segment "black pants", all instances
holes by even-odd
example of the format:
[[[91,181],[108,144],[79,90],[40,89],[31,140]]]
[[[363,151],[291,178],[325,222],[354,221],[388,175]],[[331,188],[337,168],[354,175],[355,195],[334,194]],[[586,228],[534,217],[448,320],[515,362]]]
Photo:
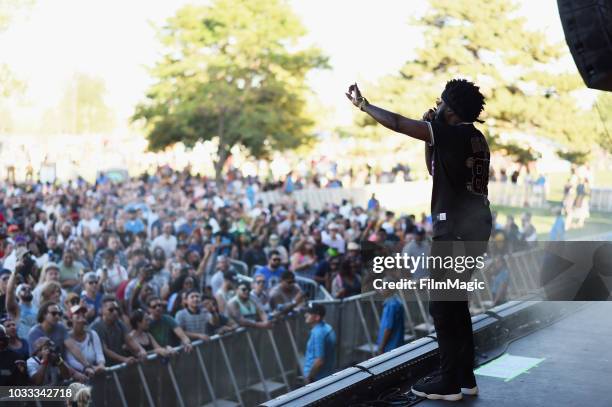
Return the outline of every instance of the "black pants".
[[[429,311],[433,319],[438,341],[440,360],[440,371],[445,379],[454,384],[459,384],[459,378],[472,373],[474,366],[474,345],[471,318],[467,293],[462,292],[459,300],[448,300],[458,298],[456,294],[445,299],[444,296],[436,296],[436,300],[429,301]],[[463,255],[477,257],[483,255],[486,251],[491,229],[490,222],[486,218],[482,225],[476,226],[461,236],[453,234],[447,234],[435,237],[430,255],[449,255],[449,245],[459,246]],[[461,274],[461,280],[469,280],[472,269]],[[458,274],[452,271],[445,273],[445,278]]]

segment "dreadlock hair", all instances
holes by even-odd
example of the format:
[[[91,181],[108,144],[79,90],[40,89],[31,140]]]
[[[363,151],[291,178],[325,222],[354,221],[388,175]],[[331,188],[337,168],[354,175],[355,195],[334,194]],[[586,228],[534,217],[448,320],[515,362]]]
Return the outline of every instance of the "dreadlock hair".
[[[478,116],[483,111],[485,103],[484,98],[479,89],[475,84],[464,79],[453,79],[447,82],[441,98],[462,120],[469,122],[477,121]]]

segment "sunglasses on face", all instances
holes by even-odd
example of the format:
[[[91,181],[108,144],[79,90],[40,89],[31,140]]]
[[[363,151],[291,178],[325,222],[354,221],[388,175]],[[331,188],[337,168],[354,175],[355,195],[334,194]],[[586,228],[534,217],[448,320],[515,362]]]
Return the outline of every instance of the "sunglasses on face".
[[[275,262],[279,262],[282,260],[279,258],[273,258],[272,261]]]
[[[113,312],[118,312],[119,310],[119,308],[117,307],[112,307],[107,310],[112,313]]]
[[[98,280],[93,280],[95,281],[88,281],[87,284],[93,284],[91,285],[96,284],[98,283]]]
[[[161,308],[163,305],[161,303],[157,303],[155,304],[151,304],[150,307],[153,308]]]
[[[60,311],[51,311],[48,313],[55,317],[58,316],[62,316],[62,312]]]
[[[249,288],[243,287],[238,290],[242,292],[246,292],[249,290],[247,289]]]
[[[264,284],[265,282],[265,280],[256,280],[255,283],[259,285],[260,284]]]

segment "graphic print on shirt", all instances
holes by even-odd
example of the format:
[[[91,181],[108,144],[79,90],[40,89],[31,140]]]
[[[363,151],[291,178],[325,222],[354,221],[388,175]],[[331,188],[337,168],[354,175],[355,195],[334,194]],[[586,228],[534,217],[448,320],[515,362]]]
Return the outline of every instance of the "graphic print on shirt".
[[[466,187],[467,190],[475,194],[487,196],[488,192],[488,187],[487,189],[489,173],[490,155],[485,139],[481,137],[474,136],[470,138],[471,143],[472,156],[467,158],[465,163],[467,168],[471,169],[471,179],[467,182]]]

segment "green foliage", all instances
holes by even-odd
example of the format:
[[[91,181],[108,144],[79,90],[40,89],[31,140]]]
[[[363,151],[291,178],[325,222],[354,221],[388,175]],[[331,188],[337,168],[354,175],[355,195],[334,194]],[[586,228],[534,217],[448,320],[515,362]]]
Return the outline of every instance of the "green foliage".
[[[530,147],[524,147],[512,142],[506,144],[502,144],[499,149],[505,152],[505,154],[511,157],[518,163],[523,165],[527,165],[532,162],[536,161],[537,159],[541,158],[541,154]]]
[[[271,151],[292,148],[310,140],[313,122],[306,108],[307,90],[305,78],[310,69],[327,67],[327,58],[316,48],[298,49],[298,41],[306,31],[284,0],[215,0],[208,6],[186,6],[175,15],[159,33],[159,37],[166,50],[165,54],[152,70],[156,82],[148,91],[146,100],[137,107],[133,121],[144,120],[151,150],[161,150],[180,141],[190,148],[199,141],[214,140],[219,144],[215,166],[218,179],[232,146],[244,146],[254,157],[266,157]]]
[[[106,105],[104,98],[106,91],[105,83],[103,79],[82,74],[76,74],[71,82],[66,87],[58,106],[46,112],[43,119],[43,128],[48,131],[59,133],[84,134],[100,133],[112,130],[115,124],[114,112]]]
[[[0,33],[5,31],[18,13],[31,7],[35,0],[0,0]],[[25,83],[17,78],[7,64],[0,63],[0,99],[7,98],[13,95],[22,93],[25,89]]]
[[[590,151],[571,150],[567,151],[559,150],[557,154],[560,158],[568,161],[579,166],[583,165],[589,162],[590,155]]]
[[[588,143],[596,139],[590,113],[580,109],[572,92],[585,87],[577,73],[554,73],[551,67],[567,52],[565,44],[548,44],[544,33],[529,31],[525,26],[525,19],[517,15],[516,2],[504,0],[476,0],[470,1],[442,0],[430,1],[430,9],[421,20],[414,22],[424,27],[424,46],[417,50],[415,59],[406,62],[398,74],[385,77],[375,86],[363,86],[362,90],[371,102],[419,119],[425,111],[433,105],[449,78],[461,77],[476,81],[488,100],[481,118],[487,123],[480,127],[492,134],[519,132],[543,136],[568,145],[578,140]],[[357,124],[365,128],[374,123],[364,115],[358,115]],[[376,132],[386,131],[378,126]]]
[[[598,125],[598,138],[599,143],[607,152],[612,153],[612,93],[608,92],[601,92],[597,99],[595,104],[596,114],[593,118]]]

